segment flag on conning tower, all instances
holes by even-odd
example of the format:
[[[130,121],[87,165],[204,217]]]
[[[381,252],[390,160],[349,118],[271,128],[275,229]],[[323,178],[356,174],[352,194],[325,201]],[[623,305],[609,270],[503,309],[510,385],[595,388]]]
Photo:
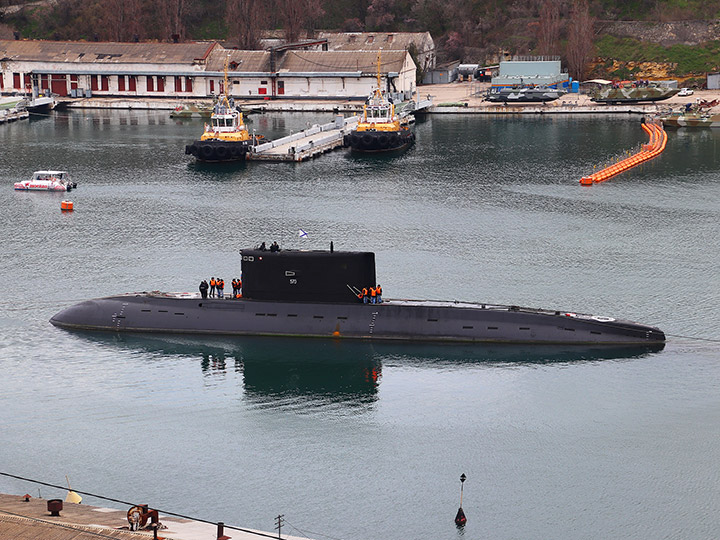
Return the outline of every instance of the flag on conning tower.
[[[308,236],[307,232],[301,229],[299,231],[299,237],[302,238],[307,238]]]

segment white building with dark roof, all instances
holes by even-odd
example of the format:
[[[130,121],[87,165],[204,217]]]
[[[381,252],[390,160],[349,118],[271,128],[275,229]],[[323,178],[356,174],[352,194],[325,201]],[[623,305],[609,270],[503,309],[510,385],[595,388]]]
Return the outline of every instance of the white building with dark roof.
[[[60,96],[73,95],[72,90],[102,95],[160,97],[169,94],[192,96],[197,94],[193,79],[205,70],[207,59],[217,43],[184,43],[180,44],[146,43],[24,41],[0,41],[0,91],[4,93],[15,91],[31,91],[34,86],[44,93],[48,90]]]
[[[217,43],[151,43],[0,41],[0,92],[6,94],[36,90],[43,94],[49,91],[60,96],[90,96],[161,98],[202,98],[226,92],[238,98],[331,98],[365,99],[377,84],[378,51],[244,51],[224,48]],[[382,51],[380,63],[381,83],[384,89],[409,97],[415,90],[415,65],[408,51]],[[229,89],[224,88],[225,66],[227,60]]]
[[[407,51],[413,48],[417,51],[417,59],[423,72],[436,66],[436,54],[434,41],[429,32],[346,32],[342,33],[321,31],[316,33],[317,39],[328,39],[327,47],[329,51],[375,51],[382,49],[384,54],[387,51]]]

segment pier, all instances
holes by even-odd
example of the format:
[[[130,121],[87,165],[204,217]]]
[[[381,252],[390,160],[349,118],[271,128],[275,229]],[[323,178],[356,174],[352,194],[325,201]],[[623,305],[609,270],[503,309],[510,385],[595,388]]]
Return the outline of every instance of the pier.
[[[353,130],[358,121],[358,116],[346,118],[337,115],[335,121],[321,125],[317,124],[303,131],[269,142],[254,146],[246,159],[253,160],[278,161],[304,161],[321,154],[343,146],[343,137]]]
[[[142,526],[136,531],[131,530],[128,515],[128,509],[116,509],[97,507],[86,504],[69,503],[60,499],[47,499],[29,496],[0,494],[0,538],[42,538],[48,540],[58,540],[94,538],[113,538],[127,540],[139,540],[157,538],[163,538],[177,540],[205,540],[219,538],[231,538],[235,540],[260,540],[270,538],[278,535],[269,532],[175,516],[170,516],[159,510],[157,516],[159,523],[157,528],[153,527],[149,518],[146,526]],[[283,540],[309,540],[305,537],[300,538],[283,534]],[[54,503],[55,516],[51,511],[50,501]]]
[[[307,129],[276,140],[254,146],[247,156],[247,160],[268,161],[304,161],[334,149],[343,147],[344,136],[354,130],[359,120],[359,116],[344,117],[338,114],[334,121],[322,125],[316,124]],[[401,118],[401,123],[409,123],[414,120],[412,115],[417,112],[428,109],[432,104],[432,99],[428,98],[424,100],[402,102],[398,104],[398,113]]]

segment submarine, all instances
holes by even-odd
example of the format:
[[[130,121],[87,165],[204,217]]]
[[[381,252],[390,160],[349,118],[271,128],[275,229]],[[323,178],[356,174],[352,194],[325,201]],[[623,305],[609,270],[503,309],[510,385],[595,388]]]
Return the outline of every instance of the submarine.
[[[647,345],[665,343],[665,333],[656,327],[616,318],[573,312],[471,302],[395,299],[382,298],[380,303],[364,303],[358,296],[358,290],[377,286],[375,254],[371,252],[335,251],[331,243],[330,250],[281,250],[273,252],[256,248],[240,250],[242,275],[242,294],[240,298],[202,298],[199,293],[171,293],[158,291],[123,294],[84,301],[60,311],[50,319],[50,323],[63,329],[108,331],[222,335],[291,336],[341,339],[550,344]]]

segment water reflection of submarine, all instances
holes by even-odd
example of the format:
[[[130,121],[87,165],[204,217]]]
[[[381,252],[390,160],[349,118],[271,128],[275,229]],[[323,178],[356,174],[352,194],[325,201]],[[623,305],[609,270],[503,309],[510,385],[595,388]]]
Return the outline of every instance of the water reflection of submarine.
[[[346,392],[351,393],[376,392],[383,368],[408,367],[423,369],[452,366],[496,366],[506,364],[538,364],[571,363],[604,360],[618,360],[640,358],[664,349],[664,341],[642,345],[538,345],[378,342],[284,338],[269,339],[254,336],[232,337],[205,337],[169,334],[150,334],[79,332],[80,336],[91,341],[111,344],[148,353],[172,356],[200,357],[201,370],[209,373],[230,369],[243,373],[246,385],[252,392]]]
[[[381,359],[371,343],[349,343],[334,341],[320,341],[288,338],[273,341],[273,346],[269,347],[265,339],[238,340],[238,350],[241,361],[246,395],[253,397],[321,397],[330,401],[345,401],[349,399],[357,399],[362,402],[368,397],[375,399],[381,375]]]
[[[374,402],[380,380],[382,355],[378,355],[373,344],[368,342],[345,342],[296,338],[278,338],[271,340],[256,336],[233,337],[213,336],[210,340],[206,337],[168,334],[147,334],[92,332],[78,332],[79,336],[87,340],[147,353],[148,361],[159,361],[158,355],[194,358],[198,359],[201,370],[208,375],[231,371],[242,373],[245,392],[250,397],[317,396],[330,400],[347,402],[367,396]]]

